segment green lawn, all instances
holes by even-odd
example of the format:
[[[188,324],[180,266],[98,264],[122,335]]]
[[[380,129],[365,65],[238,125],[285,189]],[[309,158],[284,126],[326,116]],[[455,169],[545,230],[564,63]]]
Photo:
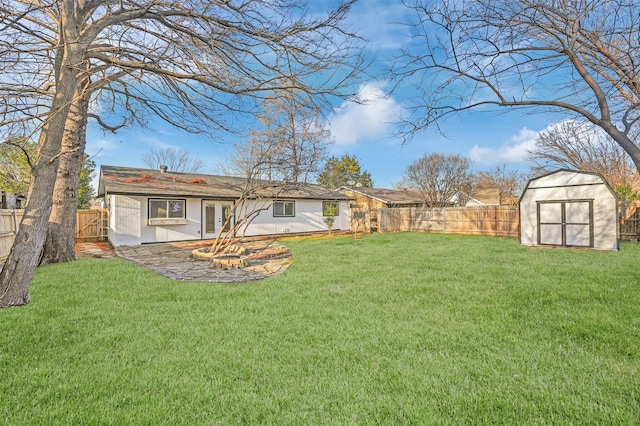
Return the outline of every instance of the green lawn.
[[[120,259],[81,259],[74,263],[42,267],[35,273],[30,306],[0,310],[0,424],[346,424],[640,424],[640,244],[623,244],[619,253],[522,248],[515,239],[406,233],[372,235],[356,242],[347,237],[285,240],[296,260],[284,275],[252,284],[231,285],[173,282]]]

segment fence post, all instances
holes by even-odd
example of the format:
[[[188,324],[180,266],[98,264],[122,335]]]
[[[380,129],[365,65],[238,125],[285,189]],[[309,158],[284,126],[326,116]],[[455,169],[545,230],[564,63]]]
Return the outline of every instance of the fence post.
[[[413,213],[416,211],[416,207],[411,207],[411,211],[410,215],[411,221],[411,232],[415,231],[416,229],[416,225],[415,223],[416,219],[416,215]]]
[[[14,208],[12,212],[13,220],[14,224],[13,225],[13,230],[14,235],[17,235],[18,225],[17,220],[17,216],[16,211]]]
[[[446,214],[446,207],[441,207],[443,216],[443,233],[447,233],[446,230],[446,225],[447,221]]]
[[[485,235],[486,233],[485,219],[486,209],[480,209],[481,217],[482,215],[481,224],[482,228],[481,235]],[[494,210],[494,218],[496,212]]]

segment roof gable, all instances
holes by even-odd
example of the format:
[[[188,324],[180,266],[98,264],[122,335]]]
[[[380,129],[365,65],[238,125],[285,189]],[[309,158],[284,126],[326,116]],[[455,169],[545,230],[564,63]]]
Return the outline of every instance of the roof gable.
[[[611,195],[617,200],[618,196],[605,179],[600,173],[578,171],[567,169],[562,169],[549,173],[530,179],[520,197],[520,203],[528,192],[537,189],[566,187],[593,186],[601,185],[607,188]]]
[[[529,183],[528,187],[531,188],[554,186],[587,185],[592,184],[601,184],[606,182],[602,175],[598,173],[584,172],[577,171],[566,169],[562,169],[538,177],[532,178]]]

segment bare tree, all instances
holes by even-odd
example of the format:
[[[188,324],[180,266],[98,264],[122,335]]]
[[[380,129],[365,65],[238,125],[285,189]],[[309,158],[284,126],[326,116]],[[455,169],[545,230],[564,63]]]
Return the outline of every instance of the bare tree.
[[[146,165],[153,169],[156,169],[163,165],[168,167],[169,170],[177,172],[198,173],[204,168],[204,162],[198,158],[194,157],[188,152],[182,149],[171,147],[167,147],[158,149],[152,148],[142,156],[142,160]]]
[[[624,188],[632,186],[636,172],[635,167],[621,147],[599,128],[587,122],[565,121],[550,127],[537,136],[535,148],[527,153],[528,159],[534,163],[532,170],[536,173],[545,173],[560,168],[566,168],[590,172],[601,173],[610,185],[614,188]]]
[[[225,223],[220,228],[209,250],[213,255],[227,251],[234,241],[243,238],[249,226],[260,213],[273,207],[275,201],[289,190],[294,190],[300,182],[307,182],[311,174],[316,173],[320,163],[326,155],[329,133],[318,114],[318,110],[295,101],[291,91],[286,91],[282,98],[269,98],[263,104],[263,112],[258,116],[263,128],[251,132],[251,136],[247,143],[236,146],[235,152],[229,157],[216,163],[216,170],[222,174],[244,177],[242,192],[233,205]]]
[[[261,179],[265,167],[271,160],[268,152],[261,152],[251,157],[252,167],[249,162],[241,162],[236,165],[245,169],[244,181],[240,194],[229,211],[223,224],[220,228],[209,250],[214,255],[225,252],[237,240],[243,239],[249,226],[258,216],[262,212],[272,207],[279,196],[296,187],[296,183],[285,181],[276,181]]]
[[[60,25],[53,35],[57,43],[45,43],[46,47],[55,46],[53,73],[55,80],[55,91],[48,116],[44,121],[40,130],[38,157],[32,167],[32,175],[25,212],[11,252],[0,274],[0,307],[23,305],[30,301],[29,286],[43,246],[46,235],[47,223],[51,210],[51,204],[65,124],[70,106],[75,96],[80,73],[86,69],[87,65],[83,60],[84,56],[82,38],[79,26],[73,25]],[[32,22],[20,22],[18,15],[27,16],[33,9],[38,12],[37,17],[46,16],[45,6],[34,3],[28,5],[18,4],[18,10],[2,11],[4,30],[3,36],[18,34],[22,31],[32,32]],[[76,11],[68,1],[55,7],[59,22],[74,22],[74,13],[87,11],[82,8]],[[2,47],[11,49],[9,42],[5,39]],[[36,59],[47,58],[46,55],[38,54]],[[37,19],[33,13],[30,18]],[[14,31],[7,31],[7,26]],[[32,38],[36,39],[37,35],[33,34]],[[3,51],[3,57],[8,54]]]
[[[482,191],[493,190],[497,190],[500,204],[512,204],[517,203],[521,192],[526,184],[527,176],[523,173],[507,169],[506,165],[498,165],[493,169],[485,171],[479,171],[476,175],[476,182],[474,195],[479,195]]]
[[[78,86],[78,95],[74,98],[70,107],[65,125],[58,166],[52,198],[51,210],[46,230],[46,236],[39,263],[46,264],[70,261],[75,259],[75,243],[77,202],[79,184],[86,139],[87,112],[90,93],[85,89],[90,82],[86,77]]]
[[[217,169],[225,174],[244,175],[255,173],[263,179],[272,180],[279,180],[296,183],[301,182],[307,183],[316,178],[328,154],[329,146],[332,142],[330,132],[319,108],[314,106],[306,94],[288,90],[269,97],[262,104],[262,111],[257,115],[258,127],[250,132],[247,142],[236,146],[235,152],[226,160],[218,163]]]
[[[412,28],[415,36],[411,43],[393,63],[397,87],[407,83],[417,90],[411,106],[412,116],[401,128],[400,133],[407,136],[440,122],[453,114],[472,109],[489,110],[493,107],[528,108],[539,111],[557,111],[581,117],[601,128],[630,156],[636,168],[640,171],[640,150],[630,135],[637,129],[640,110],[640,36],[640,6],[638,2],[623,0],[436,0],[406,0],[404,4],[416,13]]]
[[[472,171],[472,160],[458,155],[446,155],[438,153],[425,155],[408,166],[403,177],[402,186],[417,191],[428,207],[441,207],[453,205],[464,205],[469,199],[474,187],[474,177]]]
[[[353,1],[340,3],[324,17],[306,18],[304,5],[294,2],[261,0],[213,2],[203,0],[157,1],[111,0],[99,2],[84,0],[61,0],[53,2],[20,0],[0,4],[0,55],[3,59],[2,70],[12,75],[1,89],[3,128],[21,124],[39,135],[39,155],[33,166],[28,202],[20,229],[11,252],[0,275],[0,307],[26,304],[29,300],[29,286],[44,243],[64,133],[70,107],[76,99],[85,97],[89,86],[79,90],[81,81],[90,75],[110,79],[121,70],[130,77],[126,83],[119,80],[120,92],[112,91],[117,98],[135,99],[140,104],[169,119],[173,110],[183,108],[188,97],[188,106],[201,105],[204,112],[196,111],[195,118],[219,119],[215,107],[238,111],[250,111],[250,99],[262,98],[275,90],[296,89],[308,93],[316,103],[327,105],[332,96],[348,96],[346,82],[354,77],[360,58],[353,46],[354,35],[342,29],[341,24]],[[145,93],[153,91],[179,96],[155,102]],[[33,93],[32,102],[23,103],[24,95]],[[345,67],[339,79],[334,71],[337,67]]]

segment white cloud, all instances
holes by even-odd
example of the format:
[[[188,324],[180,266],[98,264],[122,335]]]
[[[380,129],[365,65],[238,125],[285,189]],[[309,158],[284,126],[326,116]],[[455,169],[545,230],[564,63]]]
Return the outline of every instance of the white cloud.
[[[384,91],[385,83],[377,82],[364,84],[360,89],[359,94],[362,103],[345,102],[335,111],[336,115],[330,122],[331,131],[337,145],[351,145],[371,138],[379,139],[389,136],[392,122],[398,119],[402,106],[392,98],[387,96]]]
[[[534,131],[524,127],[517,134],[512,136],[508,142],[497,148],[482,147],[476,144],[470,149],[470,157],[474,162],[482,164],[509,163],[520,163],[525,161],[527,152],[531,150],[535,147],[535,141],[539,132]]]
[[[119,145],[113,141],[108,139],[100,138],[100,139],[91,140],[91,139],[87,140],[86,150],[88,154],[94,155],[101,151],[111,151],[119,148]]]
[[[479,163],[483,163],[485,158],[491,158],[492,154],[492,149],[484,147],[480,147],[479,145],[475,144],[471,149],[469,155],[471,159],[475,162]]]

